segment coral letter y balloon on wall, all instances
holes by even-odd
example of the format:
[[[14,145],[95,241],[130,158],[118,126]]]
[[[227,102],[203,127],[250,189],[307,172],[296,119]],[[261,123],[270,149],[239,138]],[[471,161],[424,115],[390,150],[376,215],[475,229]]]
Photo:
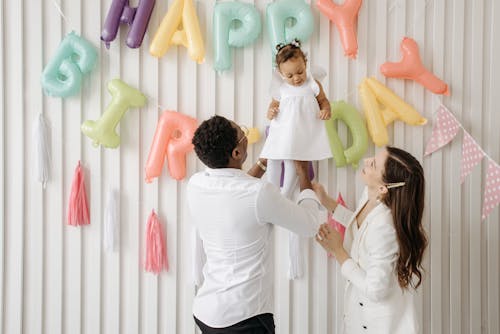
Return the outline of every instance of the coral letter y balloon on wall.
[[[95,121],[89,120],[85,121],[81,126],[82,132],[91,139],[92,139],[95,146],[102,145],[108,148],[115,148],[119,146],[120,142],[120,138],[115,131],[116,127],[127,110],[132,107],[143,107],[147,101],[145,96],[138,90],[129,86],[119,79],[114,79],[108,83],[108,89],[112,96],[112,100],[99,120]]]
[[[59,47],[56,54],[46,66],[42,74],[41,83],[45,93],[50,96],[65,97],[74,95],[79,92],[83,75],[92,71],[96,62],[97,56],[96,50],[88,41],[72,32],[63,39]]]
[[[280,43],[289,43],[294,39],[298,39],[303,42],[309,39],[313,31],[314,25],[314,19],[309,5],[302,0],[281,0],[268,5],[266,11],[266,17],[273,58],[276,53],[276,46]],[[295,20],[294,24],[290,26],[289,21],[290,19]]]
[[[332,0],[318,0],[317,5],[320,11],[332,21],[336,26],[339,32],[345,55],[351,58],[356,58],[358,47],[357,42],[356,29],[358,13],[362,3],[362,0],[346,0],[342,5],[338,5],[332,2]]]
[[[214,10],[213,24],[214,54],[214,69],[219,72],[230,69],[232,62],[232,48],[239,47],[243,47],[252,43],[260,35],[261,29],[261,21],[259,13],[253,5],[244,3],[228,2],[223,3],[216,3]],[[241,22],[241,26],[236,29],[233,25],[233,21]]]
[[[205,53],[203,41],[201,34],[198,17],[192,0],[175,0],[162,21],[158,29],[150,46],[150,54],[160,59],[171,45],[184,45],[188,50],[189,54],[192,59],[199,63],[204,62]],[[177,29],[182,26],[182,30]]]
[[[107,15],[101,35],[101,39],[109,49],[110,42],[116,38],[120,23],[128,24],[131,27],[128,34],[126,44],[131,48],[138,48],[141,44],[156,0],[140,0],[137,8],[129,7],[129,0],[113,0]]]
[[[387,62],[381,65],[380,69],[381,73],[387,77],[410,79],[419,83],[435,94],[439,94],[450,95],[447,84],[426,69],[422,63],[419,53],[418,46],[415,40],[405,37],[401,43],[400,48],[403,57],[401,61],[397,63]]]
[[[145,170],[146,174],[146,182],[151,183],[153,178],[158,177],[161,173],[166,155],[169,171],[173,179],[180,180],[186,176],[186,154],[193,149],[192,140],[195,131],[197,127],[197,121],[193,118],[174,111],[165,111],[159,120],[151,146]]]

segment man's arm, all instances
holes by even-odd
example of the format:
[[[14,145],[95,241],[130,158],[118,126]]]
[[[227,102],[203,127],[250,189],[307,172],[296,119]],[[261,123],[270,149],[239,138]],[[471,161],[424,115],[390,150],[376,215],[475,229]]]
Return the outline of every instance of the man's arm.
[[[267,159],[259,158],[256,163],[251,167],[247,173],[249,175],[257,178],[261,178],[265,172],[267,168]]]

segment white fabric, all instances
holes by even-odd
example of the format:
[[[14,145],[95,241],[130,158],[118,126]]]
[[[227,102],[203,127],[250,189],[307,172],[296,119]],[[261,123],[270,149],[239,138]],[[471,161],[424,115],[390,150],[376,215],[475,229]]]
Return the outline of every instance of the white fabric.
[[[345,295],[344,333],[373,333],[406,334],[418,333],[418,325],[414,303],[414,296],[411,290],[403,291],[399,286],[395,270],[399,249],[397,238],[390,209],[382,203],[375,207],[367,216],[358,231],[355,218],[369,199],[366,188],[356,210],[349,221],[340,221],[347,226],[344,241],[344,247],[349,250],[351,258],[345,261],[341,268],[342,274],[347,280]]]
[[[313,237],[319,228],[319,202],[313,191],[308,189],[300,193],[296,204],[281,195],[278,188],[269,183],[250,176],[238,169],[208,169],[192,176],[187,186],[187,198],[191,219],[199,234],[206,257],[206,262],[203,267],[203,282],[194,299],[193,312],[196,317],[209,326],[217,328],[230,326],[243,320],[259,314],[273,312],[272,267],[270,253],[272,248],[271,241],[271,234],[273,223],[303,236]]]
[[[326,159],[332,157],[324,121],[318,118],[319,112],[319,105],[316,97],[319,93],[319,87],[316,81],[310,77],[300,86],[293,86],[283,81],[280,87],[279,96],[272,96],[279,99],[280,103],[278,116],[270,121],[269,133],[265,144],[261,153],[261,157],[269,159],[280,160],[299,160],[310,161]]]

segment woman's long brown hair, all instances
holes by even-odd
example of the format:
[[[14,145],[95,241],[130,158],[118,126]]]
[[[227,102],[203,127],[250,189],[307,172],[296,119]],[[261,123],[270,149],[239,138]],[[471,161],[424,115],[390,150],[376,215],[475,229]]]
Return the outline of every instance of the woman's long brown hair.
[[[424,207],[425,187],[425,182],[423,169],[420,163],[410,154],[400,149],[392,147],[387,147],[388,155],[384,169],[383,180],[386,184],[404,182],[404,186],[390,188],[382,200],[391,210],[399,244],[399,256],[397,261],[396,270],[400,287],[405,289],[411,286],[414,290],[419,287],[422,281],[422,261],[425,250],[427,246],[427,237],[422,225],[422,219]]]

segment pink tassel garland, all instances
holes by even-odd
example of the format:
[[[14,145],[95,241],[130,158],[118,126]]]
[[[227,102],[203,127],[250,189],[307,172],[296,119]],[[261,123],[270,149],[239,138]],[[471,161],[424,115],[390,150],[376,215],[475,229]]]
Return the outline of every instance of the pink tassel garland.
[[[328,216],[328,224],[342,235],[342,238],[344,238],[345,232],[346,227],[339,222],[332,218],[332,215],[329,211]],[[341,205],[347,208],[347,207],[341,193],[339,193],[337,199],[338,206],[339,205]],[[329,258],[334,256],[330,253],[328,253]]]
[[[162,271],[163,267],[168,272],[168,263],[166,245],[162,225],[153,209],[147,221],[145,234],[146,233],[145,269],[146,271],[158,274]]]
[[[71,189],[68,212],[68,225],[77,226],[82,225],[86,225],[90,224],[90,220],[89,211],[86,192],[85,188],[84,177],[81,166],[80,160],[76,169],[75,170],[74,176]]]

